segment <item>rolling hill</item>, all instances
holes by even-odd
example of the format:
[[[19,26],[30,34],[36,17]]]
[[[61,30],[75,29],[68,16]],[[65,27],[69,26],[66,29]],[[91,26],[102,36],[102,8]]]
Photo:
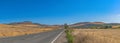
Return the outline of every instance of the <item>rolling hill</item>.
[[[71,24],[70,27],[77,28],[119,28],[120,27],[120,23],[110,23],[98,22],[78,22],[80,23]]]
[[[52,27],[48,25],[44,25],[36,23],[28,22],[29,21],[25,22],[18,22],[6,24],[0,24],[0,38],[3,37],[8,37],[19,36],[23,35],[36,34],[37,33],[49,31],[58,29],[59,27],[54,26],[54,28],[52,25]]]

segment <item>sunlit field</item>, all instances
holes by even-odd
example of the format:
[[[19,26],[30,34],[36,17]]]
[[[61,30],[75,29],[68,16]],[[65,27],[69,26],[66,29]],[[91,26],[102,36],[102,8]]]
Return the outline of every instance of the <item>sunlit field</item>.
[[[57,28],[55,27],[33,27],[35,26],[31,27],[33,26],[30,27],[18,26],[4,25],[0,25],[0,38],[6,37],[10,37],[24,35],[33,34],[43,32],[54,30]]]
[[[74,43],[120,43],[120,29],[74,29],[74,32],[72,34],[74,35],[75,39],[74,38]]]

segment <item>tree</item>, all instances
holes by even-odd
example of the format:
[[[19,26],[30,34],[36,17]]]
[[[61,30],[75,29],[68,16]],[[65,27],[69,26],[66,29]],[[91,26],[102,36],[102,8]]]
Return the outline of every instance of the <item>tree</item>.
[[[112,26],[108,25],[104,27],[106,28],[104,29],[112,28]]]
[[[68,29],[69,27],[65,22],[64,27],[64,29]]]

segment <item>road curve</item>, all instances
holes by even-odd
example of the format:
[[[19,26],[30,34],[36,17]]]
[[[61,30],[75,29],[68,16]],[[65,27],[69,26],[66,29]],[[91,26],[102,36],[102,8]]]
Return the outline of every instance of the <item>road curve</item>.
[[[34,34],[21,36],[14,37],[4,38],[0,38],[0,43],[51,43],[58,35],[59,34],[63,31],[65,30],[63,29],[59,29],[57,30],[46,32],[41,33],[37,34]]]

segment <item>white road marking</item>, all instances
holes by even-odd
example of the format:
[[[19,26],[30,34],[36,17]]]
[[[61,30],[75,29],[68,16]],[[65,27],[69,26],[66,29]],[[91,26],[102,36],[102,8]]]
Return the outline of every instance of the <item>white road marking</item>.
[[[64,30],[59,34],[58,35],[51,43],[54,43],[60,36],[65,30]]]

